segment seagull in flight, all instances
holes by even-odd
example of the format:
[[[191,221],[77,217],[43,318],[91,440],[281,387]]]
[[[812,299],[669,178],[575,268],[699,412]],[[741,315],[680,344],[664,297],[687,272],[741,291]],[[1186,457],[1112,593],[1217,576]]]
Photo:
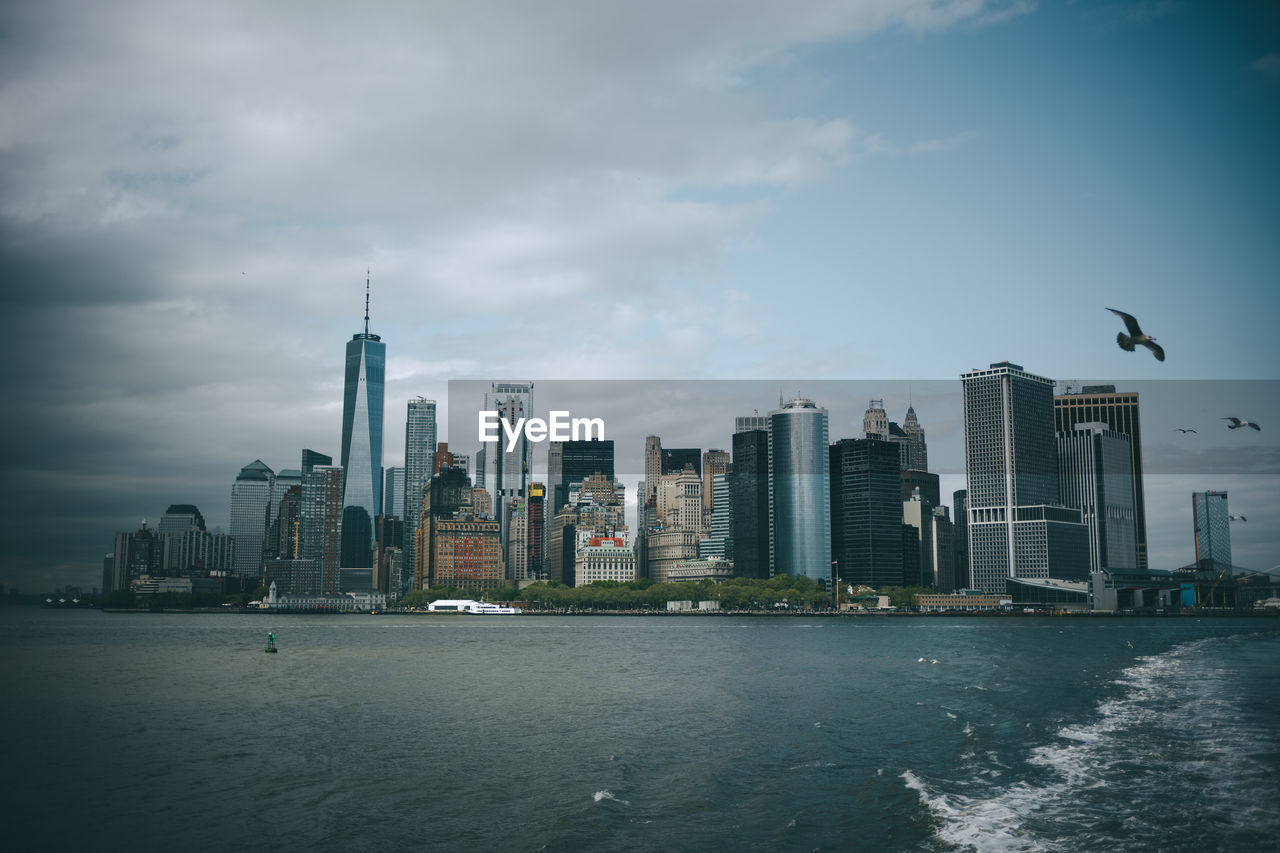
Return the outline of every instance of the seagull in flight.
[[[1174,430],[1184,434],[1189,433],[1198,434],[1196,430],[1192,428],[1174,428],[1173,432]]]
[[[1261,427],[1257,424],[1252,422],[1242,420],[1233,416],[1231,417],[1225,417],[1220,419],[1231,421],[1227,428],[1234,430],[1244,427],[1250,427],[1256,431],[1260,431]]]
[[[1234,515],[1229,515],[1229,519],[1232,521],[1236,521],[1247,522],[1247,518],[1242,515],[1238,516]]]
[[[1143,333],[1135,317],[1131,315],[1113,308],[1107,308],[1112,312],[1122,318],[1129,334],[1118,333],[1117,342],[1122,350],[1133,353],[1136,345],[1142,345],[1151,350],[1158,361],[1165,361],[1165,353],[1162,347],[1155,343],[1155,338]]]

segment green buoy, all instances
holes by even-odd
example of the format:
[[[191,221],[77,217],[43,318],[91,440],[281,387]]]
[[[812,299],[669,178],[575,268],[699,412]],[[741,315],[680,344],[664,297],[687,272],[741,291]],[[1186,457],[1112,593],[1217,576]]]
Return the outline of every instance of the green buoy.
[[[270,653],[277,653],[277,649],[275,645],[275,640],[274,633],[269,633],[268,635],[266,649],[265,647],[265,652]]]

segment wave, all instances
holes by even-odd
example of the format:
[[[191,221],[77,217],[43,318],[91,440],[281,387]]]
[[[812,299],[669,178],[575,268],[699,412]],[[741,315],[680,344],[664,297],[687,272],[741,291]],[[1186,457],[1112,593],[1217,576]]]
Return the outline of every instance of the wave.
[[[1161,654],[1138,659],[1111,683],[1116,693],[1099,701],[1088,719],[1059,726],[1051,742],[1029,748],[1020,781],[992,786],[981,779],[1001,776],[979,769],[968,782],[926,781],[909,769],[900,776],[937,821],[936,838],[948,847],[969,850],[1020,850],[1101,847],[1247,847],[1262,844],[1280,830],[1278,818],[1250,805],[1267,801],[1280,792],[1270,762],[1280,750],[1280,726],[1255,721],[1239,686],[1265,663],[1240,663],[1230,646],[1258,639],[1238,636],[1205,638],[1180,644]],[[1274,637],[1256,656],[1261,662],[1275,653]],[[995,753],[987,753],[987,762],[999,764]]]
[[[593,797],[593,801],[597,803],[606,800],[617,802],[623,805],[630,805],[629,801],[617,798],[613,793],[607,790],[601,790],[594,793]]]

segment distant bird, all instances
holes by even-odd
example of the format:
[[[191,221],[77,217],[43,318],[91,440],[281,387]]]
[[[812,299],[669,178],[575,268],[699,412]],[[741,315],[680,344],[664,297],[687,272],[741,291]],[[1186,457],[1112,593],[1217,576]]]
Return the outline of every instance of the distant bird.
[[[1174,430],[1184,434],[1189,433],[1198,434],[1196,430],[1191,428],[1174,428]]]
[[[1131,315],[1113,308],[1107,308],[1109,310],[1122,318],[1129,333],[1130,334],[1118,333],[1117,342],[1120,348],[1128,352],[1134,352],[1136,345],[1142,345],[1151,350],[1158,361],[1165,361],[1165,351],[1155,342],[1155,338],[1142,332],[1137,320]]]
[[[1229,515],[1229,519],[1232,521],[1236,521],[1247,522],[1247,518],[1242,515],[1238,516],[1234,515]]]
[[[1220,419],[1231,421],[1228,425],[1228,428],[1233,430],[1244,427],[1250,427],[1256,431],[1260,431],[1261,427],[1255,423],[1244,421],[1236,417],[1225,417]]]

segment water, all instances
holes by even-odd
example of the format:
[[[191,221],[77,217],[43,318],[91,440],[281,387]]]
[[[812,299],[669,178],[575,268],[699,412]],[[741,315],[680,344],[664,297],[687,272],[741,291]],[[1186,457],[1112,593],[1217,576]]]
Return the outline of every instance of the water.
[[[1280,623],[1263,619],[563,617],[422,617],[110,614],[0,608],[4,802],[9,849],[276,850],[434,849],[560,851],[623,850],[1228,850],[1275,849],[1280,827]],[[262,654],[267,631],[275,631],[280,654]]]

